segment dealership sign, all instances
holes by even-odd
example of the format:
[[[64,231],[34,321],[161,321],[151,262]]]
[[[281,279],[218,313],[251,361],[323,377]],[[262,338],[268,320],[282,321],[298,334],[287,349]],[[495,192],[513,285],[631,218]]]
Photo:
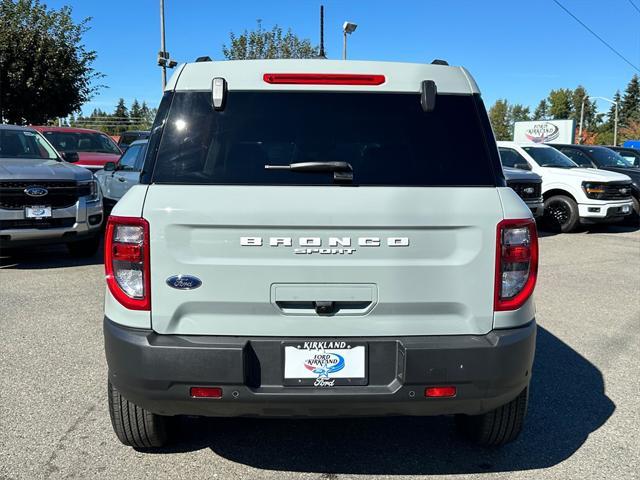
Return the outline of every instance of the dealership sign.
[[[550,120],[548,121],[535,121],[515,122],[514,131],[514,141],[519,142],[548,143],[574,143],[575,135],[575,120]]]

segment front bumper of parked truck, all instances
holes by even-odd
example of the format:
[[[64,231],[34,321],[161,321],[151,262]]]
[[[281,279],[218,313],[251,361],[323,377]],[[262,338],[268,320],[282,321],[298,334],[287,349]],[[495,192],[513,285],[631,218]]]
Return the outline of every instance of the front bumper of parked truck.
[[[366,385],[323,388],[283,385],[283,344],[294,338],[159,335],[151,330],[128,328],[104,318],[105,347],[110,381],[128,400],[149,411],[164,415],[311,417],[404,415],[479,414],[492,410],[514,399],[529,384],[535,347],[536,328],[535,321],[518,328],[494,330],[485,335],[351,338],[347,340],[367,344],[368,376]],[[425,398],[425,388],[435,386],[454,386],[456,396],[448,398]],[[220,387],[222,398],[191,398],[192,387]]]

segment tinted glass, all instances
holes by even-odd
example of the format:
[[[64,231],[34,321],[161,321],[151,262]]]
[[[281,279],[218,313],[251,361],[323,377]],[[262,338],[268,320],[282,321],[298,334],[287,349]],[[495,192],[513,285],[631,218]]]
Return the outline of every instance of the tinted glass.
[[[148,138],[148,133],[142,132],[124,132],[120,137],[118,144],[122,147],[126,147],[135,141]]]
[[[528,147],[522,147],[535,161],[538,165],[542,167],[565,168],[576,168],[578,165],[564,154],[554,148]]]
[[[510,148],[500,147],[499,150],[502,163],[504,166],[509,167],[515,168],[515,164],[528,164],[525,158],[521,156],[518,152]]]
[[[48,159],[58,159],[56,152],[44,139],[39,133],[33,131],[13,130],[8,130],[0,129],[0,158]]]
[[[43,133],[46,137],[54,146],[58,151],[65,152],[88,152],[116,154],[120,156],[121,152],[113,140],[104,134],[96,133],[80,133],[70,132],[51,131]]]
[[[601,147],[595,147],[588,150],[595,162],[599,167],[620,167],[624,168],[629,167],[628,162],[617,153],[607,148]]]
[[[292,172],[285,170],[266,170],[264,165],[288,165],[292,163],[319,161],[343,161],[353,165],[353,185],[450,185],[490,186],[496,183],[488,147],[494,138],[482,126],[473,96],[438,95],[435,112],[426,113],[421,109],[419,94],[308,92],[229,92],[225,109],[219,112],[212,109],[210,92],[175,92],[158,150],[152,181],[159,183],[296,185],[333,184],[333,173]]]
[[[580,167],[589,168],[594,168],[592,163],[588,156],[578,150],[570,148],[560,148],[560,152],[568,157]]]
[[[138,144],[139,145],[134,145],[127,149],[127,151],[123,154],[118,163],[120,169],[125,170],[139,170],[139,160],[141,152],[143,149],[144,145]]]

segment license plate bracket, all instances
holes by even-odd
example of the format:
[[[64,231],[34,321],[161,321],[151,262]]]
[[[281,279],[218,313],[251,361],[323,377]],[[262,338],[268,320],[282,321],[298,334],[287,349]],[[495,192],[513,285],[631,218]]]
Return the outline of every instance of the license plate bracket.
[[[353,342],[345,340],[303,340],[282,343],[283,371],[283,386],[306,386],[323,387],[346,386],[362,386],[368,384],[368,345],[363,342]]]
[[[50,218],[52,217],[51,206],[26,206],[25,209],[25,218],[32,219],[39,219]]]

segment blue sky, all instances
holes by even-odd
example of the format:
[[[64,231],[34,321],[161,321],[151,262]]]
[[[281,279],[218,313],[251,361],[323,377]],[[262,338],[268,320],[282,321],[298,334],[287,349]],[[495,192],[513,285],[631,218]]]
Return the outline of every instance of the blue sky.
[[[617,89],[623,90],[635,71],[572,19],[551,0],[440,0],[393,1],[365,0],[325,0],[325,47],[329,58],[340,58],[342,45],[341,26],[346,19],[357,23],[359,28],[349,39],[349,59],[426,62],[438,57],[466,67],[475,76],[488,106],[499,97],[534,107],[552,88],[584,86],[591,95],[611,97]],[[155,62],[159,46],[159,0],[100,1],[96,0],[43,0],[48,6],[57,8],[66,4],[71,5],[75,19],[91,16],[91,30],[84,36],[87,47],[97,51],[96,69],[107,76],[101,82],[107,86],[83,109],[90,112],[95,106],[111,112],[120,96],[130,103],[134,97],[156,106],[161,94],[161,73]],[[229,33],[253,28],[259,18],[267,28],[276,23],[318,43],[318,19],[320,0],[278,0],[246,1],[165,0],[167,49],[177,61],[192,61],[203,54],[221,60],[223,43],[228,43]],[[565,6],[633,63],[640,68],[640,15],[629,0],[560,0]],[[610,105],[600,102],[599,109],[606,112]],[[640,7],[640,0],[631,1]]]

